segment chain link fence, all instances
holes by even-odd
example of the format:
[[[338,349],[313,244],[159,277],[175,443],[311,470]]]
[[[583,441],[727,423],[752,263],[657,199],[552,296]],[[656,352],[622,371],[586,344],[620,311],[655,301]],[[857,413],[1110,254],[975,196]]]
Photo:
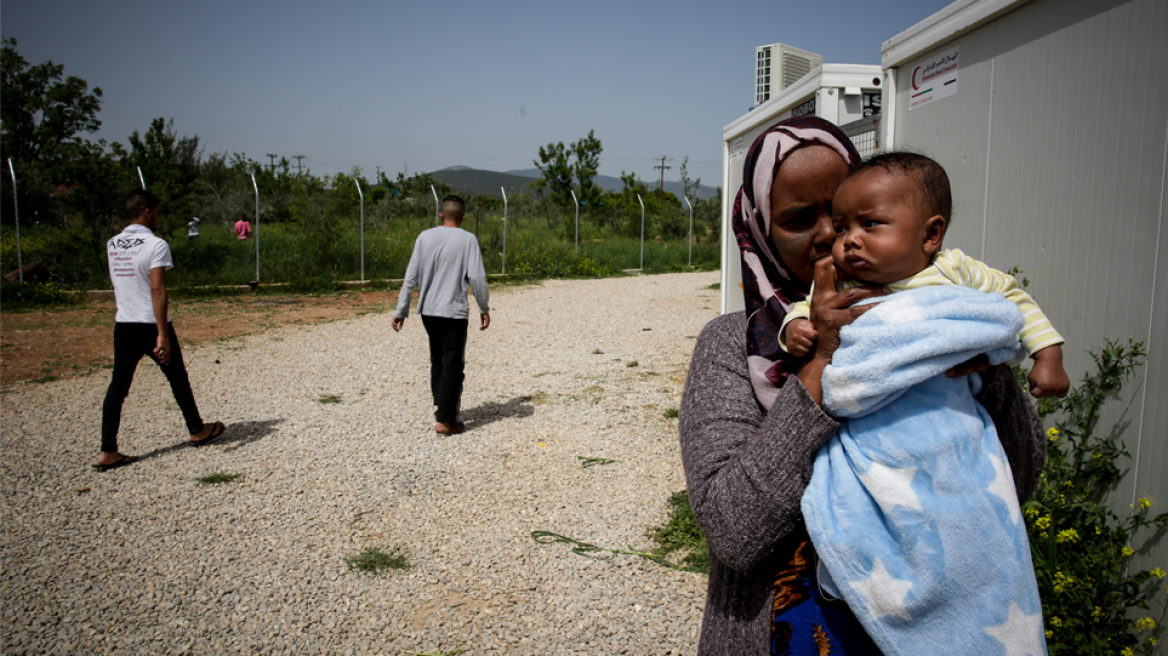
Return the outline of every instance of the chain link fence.
[[[255,183],[243,176],[180,196],[157,191],[163,202],[158,234],[169,242],[176,267],[168,275],[168,285],[175,288],[286,284],[305,290],[335,288],[342,281],[401,279],[404,275],[417,234],[435,224],[435,194],[440,198],[449,190],[441,189],[396,193],[386,184],[372,186],[348,176],[319,179],[265,174]],[[641,267],[641,246],[646,270],[685,270],[690,259],[689,211],[664,203],[648,220],[645,244],[640,241],[641,212],[618,207],[590,208],[581,214],[579,246],[575,247],[574,214],[524,193],[505,205],[500,197],[468,196],[464,228],[478,236],[488,272],[538,276],[597,275]],[[143,182],[152,191],[149,171],[122,184],[95,190],[78,187],[46,187],[17,169],[0,184],[0,214],[4,215],[0,246],[0,265],[5,273],[39,261],[64,290],[110,289],[105,242],[125,227],[124,197]],[[717,209],[712,207],[708,217],[698,219],[693,254],[693,266],[710,268],[718,265]],[[235,224],[245,219],[252,229],[247,239],[237,237]]]

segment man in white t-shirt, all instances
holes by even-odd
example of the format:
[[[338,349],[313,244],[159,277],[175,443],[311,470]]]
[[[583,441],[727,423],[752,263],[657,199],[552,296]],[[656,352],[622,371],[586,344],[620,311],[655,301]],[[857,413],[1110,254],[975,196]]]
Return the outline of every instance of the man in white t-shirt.
[[[130,222],[126,229],[107,243],[109,270],[118,308],[114,333],[114,368],[103,406],[101,455],[93,468],[104,471],[133,463],[139,458],[120,453],[116,444],[123,403],[128,394],[137,365],[143,355],[147,355],[161,366],[184,418],[192,445],[201,446],[222,435],[225,429],[222,423],[205,424],[200,416],[183,362],[180,347],[168,314],[168,297],[165,285],[165,272],[173,266],[169,245],[153,233],[158,225],[160,203],[157,197],[144,190],[136,190],[127,197],[126,207]]]

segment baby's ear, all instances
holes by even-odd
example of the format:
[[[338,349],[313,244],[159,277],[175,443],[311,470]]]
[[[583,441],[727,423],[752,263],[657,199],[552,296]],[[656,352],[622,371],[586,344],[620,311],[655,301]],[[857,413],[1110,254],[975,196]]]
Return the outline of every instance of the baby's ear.
[[[935,215],[926,220],[926,224],[925,240],[923,246],[925,253],[931,256],[938,252],[941,248],[947,227],[947,221],[942,215]]]

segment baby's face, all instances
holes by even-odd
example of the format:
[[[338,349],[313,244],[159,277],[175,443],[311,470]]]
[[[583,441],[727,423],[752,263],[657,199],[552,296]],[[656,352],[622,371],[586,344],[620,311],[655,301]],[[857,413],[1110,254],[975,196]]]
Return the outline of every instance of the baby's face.
[[[879,168],[865,170],[845,180],[836,192],[833,202],[833,224],[836,234],[832,252],[834,262],[842,277],[870,284],[888,284],[911,276],[927,267],[940,244],[939,240],[930,248],[929,216],[917,206],[918,189],[914,181],[904,175],[894,174]]]

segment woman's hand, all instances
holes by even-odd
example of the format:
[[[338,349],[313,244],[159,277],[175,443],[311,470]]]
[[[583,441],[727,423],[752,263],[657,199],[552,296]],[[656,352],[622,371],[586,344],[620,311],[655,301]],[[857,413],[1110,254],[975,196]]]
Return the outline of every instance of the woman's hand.
[[[855,305],[861,301],[886,295],[891,291],[885,287],[867,286],[849,288],[842,292],[835,291],[838,279],[835,265],[830,257],[824,257],[815,264],[815,288],[810,303],[810,319],[817,333],[815,348],[804,362],[797,375],[817,403],[822,404],[822,374],[826,366],[831,363],[834,353],[840,344],[839,332],[842,327],[851,324],[860,316],[872,308],[871,304]]]

